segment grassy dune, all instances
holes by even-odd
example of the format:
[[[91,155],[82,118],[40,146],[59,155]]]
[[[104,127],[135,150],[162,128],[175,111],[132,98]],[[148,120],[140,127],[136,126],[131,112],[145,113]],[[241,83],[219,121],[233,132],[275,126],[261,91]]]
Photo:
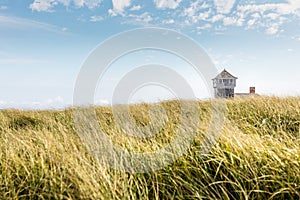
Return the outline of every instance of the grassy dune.
[[[86,150],[76,132],[72,115],[72,109],[61,111],[35,111],[1,110],[0,115],[0,171],[0,199],[170,199],[300,199],[300,98],[256,97],[258,98],[227,100],[227,117],[219,142],[214,146],[209,154],[199,156],[203,134],[207,131],[210,121],[211,105],[209,101],[199,102],[201,124],[195,140],[189,150],[173,164],[158,171],[147,173],[131,174],[114,170],[102,165]],[[163,102],[163,106],[169,119],[165,128],[155,137],[146,141],[138,141],[122,134],[116,126],[111,108],[107,107],[95,108],[101,126],[114,143],[128,149],[141,151],[154,150],[169,142],[178,124],[180,110],[178,102],[174,101]],[[139,104],[130,107],[134,120],[141,126],[151,125],[149,118],[149,104]]]

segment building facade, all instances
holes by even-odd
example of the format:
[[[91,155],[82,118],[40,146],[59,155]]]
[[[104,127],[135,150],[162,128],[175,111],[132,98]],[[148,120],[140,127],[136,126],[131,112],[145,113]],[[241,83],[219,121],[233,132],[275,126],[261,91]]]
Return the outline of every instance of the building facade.
[[[216,98],[233,98],[235,93],[234,90],[234,89],[236,86],[236,81],[238,78],[232,75],[227,71],[225,69],[213,79],[214,94]]]

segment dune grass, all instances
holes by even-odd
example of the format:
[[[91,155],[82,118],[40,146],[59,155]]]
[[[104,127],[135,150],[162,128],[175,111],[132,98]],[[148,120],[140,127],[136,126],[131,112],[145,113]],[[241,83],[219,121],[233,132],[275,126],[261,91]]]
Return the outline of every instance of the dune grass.
[[[73,119],[72,108],[61,111],[35,111],[1,110],[0,115],[0,199],[300,199],[300,97],[283,98],[271,97],[254,97],[256,98],[226,100],[227,106],[227,115],[221,137],[209,154],[199,156],[203,134],[207,131],[210,120],[211,103],[207,101],[199,101],[201,125],[195,139],[191,146],[183,156],[171,165],[154,172],[132,174],[115,170],[102,165],[85,149],[76,131]],[[162,102],[168,117],[167,125],[153,141],[136,142],[122,136],[116,127],[111,107],[100,107],[96,108],[99,123],[110,137],[114,143],[130,150],[146,151],[148,149],[154,150],[169,142],[178,123],[180,109],[177,101]],[[148,103],[130,106],[132,116],[139,126],[145,126],[150,124],[149,107]]]

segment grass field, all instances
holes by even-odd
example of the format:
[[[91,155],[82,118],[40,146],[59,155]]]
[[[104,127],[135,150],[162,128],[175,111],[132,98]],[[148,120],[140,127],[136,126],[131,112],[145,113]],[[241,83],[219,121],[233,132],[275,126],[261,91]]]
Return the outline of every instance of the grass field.
[[[199,156],[203,135],[207,130],[210,122],[211,102],[207,101],[199,101],[201,125],[193,143],[183,156],[171,165],[154,172],[132,174],[115,170],[102,165],[86,150],[76,132],[71,108],[63,111],[35,111],[1,110],[0,115],[0,141],[1,145],[0,158],[0,199],[170,199],[300,199],[300,97],[283,98],[271,97],[255,97],[257,98],[227,100],[227,116],[219,142],[212,148],[210,153]],[[162,103],[168,118],[167,126],[156,137],[146,141],[137,141],[122,135],[116,127],[111,108],[107,107],[97,107],[96,112],[101,126],[114,143],[130,150],[145,151],[149,149],[154,150],[169,142],[178,123],[180,108],[177,101],[170,101]],[[149,104],[139,104],[130,107],[134,120],[141,126],[150,125]]]

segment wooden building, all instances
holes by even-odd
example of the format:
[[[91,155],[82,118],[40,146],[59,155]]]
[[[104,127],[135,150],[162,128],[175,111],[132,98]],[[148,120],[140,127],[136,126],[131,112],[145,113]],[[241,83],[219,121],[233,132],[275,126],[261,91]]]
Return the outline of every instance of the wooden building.
[[[233,98],[235,93],[234,94],[234,89],[236,86],[236,81],[238,78],[234,76],[224,69],[224,70],[213,79],[214,94],[216,98]]]

